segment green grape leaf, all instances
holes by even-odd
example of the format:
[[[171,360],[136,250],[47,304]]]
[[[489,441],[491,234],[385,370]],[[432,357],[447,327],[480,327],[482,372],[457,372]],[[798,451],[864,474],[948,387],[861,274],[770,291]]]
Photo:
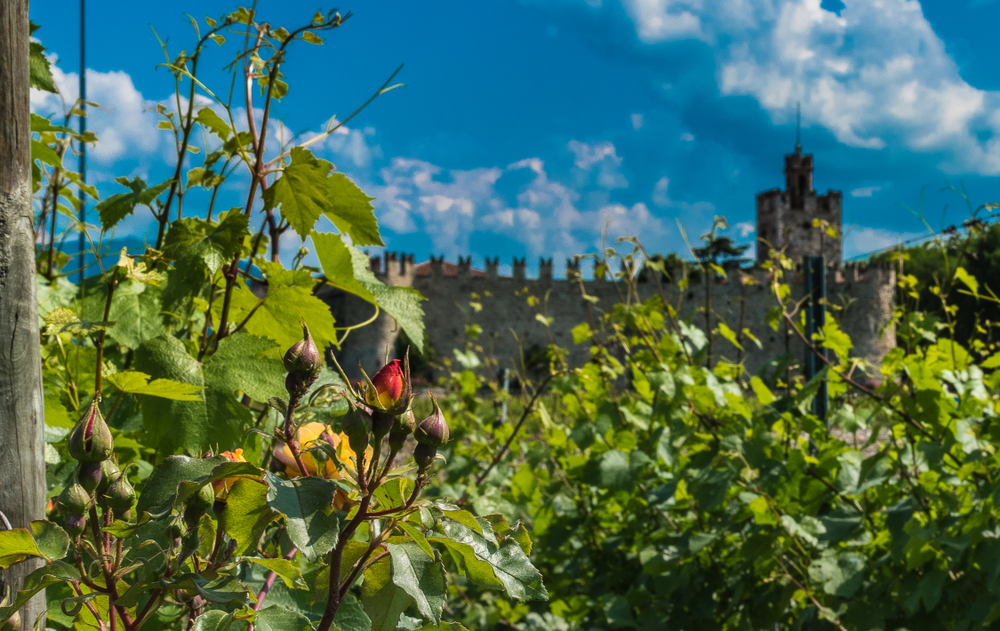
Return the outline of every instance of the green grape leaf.
[[[68,127],[57,125],[53,125],[50,120],[34,113],[31,113],[30,118],[30,124],[31,132],[36,133],[50,132],[57,133],[73,133],[73,130]]]
[[[29,87],[58,94],[58,89],[55,84],[53,75],[51,71],[51,65],[48,59],[45,55],[45,49],[40,43],[31,41],[29,45]],[[32,24],[32,32],[38,27]]]
[[[366,287],[359,282],[354,273],[354,263],[351,248],[343,240],[341,236],[330,233],[313,232],[312,239],[326,280],[329,285],[358,296],[370,302],[374,302],[374,294]]]
[[[316,158],[308,149],[297,147],[290,151],[290,164],[284,168],[280,176],[263,194],[265,210],[280,207],[282,215],[304,240],[311,233],[319,217],[324,214],[331,220],[341,233],[349,236],[355,245],[384,245],[379,233],[372,201],[357,185],[343,174],[332,172],[334,166],[327,161]]]
[[[324,273],[331,284],[377,305],[397,322],[403,329],[418,351],[423,352],[424,334],[424,313],[420,303],[424,298],[413,288],[387,286],[376,278],[368,268],[369,264],[368,256],[355,247],[348,247],[336,235],[321,235],[315,232],[313,236]],[[345,250],[350,254],[351,273],[348,272]]]
[[[136,352],[134,369],[157,379],[167,379],[203,388],[199,401],[172,401],[142,397],[143,424],[148,434],[148,445],[168,453],[182,449],[192,454],[215,448],[234,449],[253,420],[251,413],[237,398],[236,393],[244,392],[254,399],[263,401],[284,391],[283,374],[280,370],[281,360],[264,354],[274,348],[273,343],[242,332],[223,338],[216,353],[204,365],[189,355],[182,341],[167,334],[144,343]]]
[[[337,172],[330,175],[327,181],[326,194],[329,205],[325,211],[326,216],[330,219],[341,233],[350,237],[353,244],[357,246],[384,246],[379,230],[372,203],[374,199],[365,194],[355,183],[342,173]]]
[[[440,559],[428,555],[414,542],[407,541],[399,544],[387,543],[386,547],[390,555],[392,567],[392,581],[413,598],[419,611],[424,618],[435,623],[440,623],[441,612],[446,600],[447,594],[444,567]]]
[[[114,293],[108,322],[115,325],[109,327],[108,335],[115,341],[129,349],[135,350],[142,344],[167,332],[161,315],[162,309],[160,299],[163,293],[159,287],[135,280],[129,279],[120,282]],[[103,318],[107,292],[106,286],[102,283],[87,292],[82,315],[84,320],[95,323]]]
[[[103,330],[113,325],[113,322],[82,321],[71,308],[61,307],[46,314],[43,319],[46,324],[45,335],[56,335],[64,333],[90,333]]]
[[[240,322],[253,312],[245,327],[246,332],[275,341],[280,349],[286,349],[302,338],[301,320],[306,322],[317,345],[323,351],[336,343],[335,321],[328,305],[312,293],[316,282],[307,271],[292,272],[282,269],[279,264],[263,263],[262,268],[268,281],[267,292],[262,301],[242,285],[238,285],[232,296],[230,308],[230,321]],[[221,314],[221,299],[213,302],[213,313],[217,321]]]
[[[127,216],[132,214],[137,206],[145,206],[150,207],[154,200],[170,186],[172,179],[146,189],[146,183],[136,178],[130,183],[125,185],[132,189],[130,192],[113,195],[98,204],[96,208],[100,218],[103,231],[108,231]]]
[[[218,225],[196,218],[181,219],[172,223],[164,241],[163,251],[166,256],[176,260],[178,267],[202,263],[212,275],[224,264],[230,261],[237,252],[241,251],[244,239],[249,236],[248,223],[248,216],[238,211],[229,211],[222,216]]]
[[[180,401],[200,401],[201,397],[197,394],[204,388],[193,385],[179,382],[168,379],[159,379],[149,382],[150,375],[135,371],[123,371],[106,376],[106,381],[125,394],[139,394]]]
[[[280,175],[262,195],[264,202],[264,209],[269,210],[280,206],[281,215],[304,240],[328,205],[325,188],[325,181],[329,176],[334,165],[326,161],[317,159],[307,148],[294,147],[290,153],[291,163],[283,169]]]
[[[31,159],[40,161],[54,167],[62,167],[62,162],[57,152],[49,146],[36,140],[31,140]]]
[[[268,472],[266,476],[268,486],[267,504],[272,509],[285,516],[287,533],[291,540],[308,559],[314,561],[326,554],[336,545],[340,532],[339,520],[333,508],[334,497],[340,486],[337,482],[312,476],[287,480],[283,480]]]
[[[201,125],[224,141],[228,140],[232,133],[232,129],[228,123],[224,120],[210,107],[203,107],[196,115],[195,120]]]

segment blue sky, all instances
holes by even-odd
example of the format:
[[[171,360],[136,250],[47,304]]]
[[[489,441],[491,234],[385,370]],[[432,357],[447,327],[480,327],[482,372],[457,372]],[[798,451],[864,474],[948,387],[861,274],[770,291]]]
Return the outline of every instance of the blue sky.
[[[376,209],[388,247],[426,258],[429,254],[472,255],[479,266],[484,256],[526,256],[534,267],[539,256],[565,257],[597,248],[605,220],[614,234],[639,234],[652,251],[684,250],[677,220],[695,237],[718,215],[727,216],[735,239],[752,244],[755,193],[782,185],[782,154],[794,148],[796,102],[802,101],[803,149],[815,155],[815,187],[843,191],[847,257],[920,234],[925,228],[901,204],[917,207],[923,187],[926,217],[936,229],[969,216],[962,198],[941,188],[964,182],[974,203],[1000,202],[1000,78],[991,26],[1000,23],[1000,2],[988,0],[545,0],[436,1],[382,0],[338,7],[355,15],[321,47],[299,46],[284,68],[292,89],[277,111],[288,131],[316,131],[334,114],[346,116],[403,63],[399,78],[407,87],[386,94],[317,150],[376,197]],[[163,164],[174,146],[147,109],[171,96],[173,87],[151,26],[167,41],[171,54],[192,46],[193,36],[183,14],[218,17],[236,5],[207,0],[124,4],[88,2],[88,97],[104,105],[89,121],[102,139],[90,156],[90,178],[105,196],[121,190],[112,180],[115,175],[138,175],[157,181],[170,177]],[[42,27],[35,35],[60,61],[58,78],[70,98],[76,95],[79,39],[77,5],[60,0],[32,0],[30,17]],[[291,0],[261,0],[257,12],[268,22],[290,26],[308,21],[318,5]],[[227,57],[214,52],[202,61],[208,83],[222,87]],[[124,223],[120,234],[141,237],[150,229],[146,214]],[[54,99],[35,93],[32,107],[42,113],[56,110]],[[283,251],[293,255],[297,245],[291,236]],[[236,206],[239,181],[227,193]]]

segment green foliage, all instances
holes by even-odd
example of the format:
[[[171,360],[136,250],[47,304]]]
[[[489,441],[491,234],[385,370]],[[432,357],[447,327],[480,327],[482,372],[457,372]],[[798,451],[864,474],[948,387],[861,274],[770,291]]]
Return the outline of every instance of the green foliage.
[[[543,575],[550,600],[519,604],[496,599],[473,553],[484,518],[442,519],[454,542],[444,544],[470,585],[449,591],[448,605],[469,628],[568,629],[951,629],[1000,628],[998,532],[1000,513],[996,507],[1000,438],[994,426],[1000,381],[1000,355],[952,336],[949,328],[924,324],[933,317],[903,304],[896,314],[896,326],[924,327],[887,355],[880,369],[856,364],[851,343],[833,313],[814,343],[830,350],[832,365],[824,370],[832,397],[829,427],[810,413],[816,382],[806,384],[794,368],[792,383],[747,374],[741,366],[724,362],[708,367],[706,336],[677,317],[676,307],[656,297],[647,302],[618,305],[573,330],[575,344],[589,343],[589,353],[548,348],[548,365],[540,380],[517,374],[525,390],[514,397],[472,370],[480,362],[492,374],[489,357],[454,368],[443,403],[455,438],[445,453],[449,483],[473,513],[502,513],[507,524],[522,519],[530,525],[533,542],[520,548]],[[795,322],[785,263],[775,254],[773,300],[776,320]],[[958,287],[983,298],[988,282],[958,273]],[[506,402],[510,410],[509,424],[497,423],[494,403]],[[514,536],[523,526],[505,527],[490,519],[492,529]],[[639,245],[623,266],[631,269],[643,255]],[[597,261],[608,269],[621,269],[619,261]],[[718,327],[724,339],[733,329]]]
[[[890,263],[903,272],[898,297],[904,300],[908,311],[919,311],[934,319],[919,328],[935,335],[945,332],[971,350],[985,352],[996,348],[996,328],[1000,322],[1000,303],[995,299],[1000,288],[996,281],[1000,268],[1000,223],[984,224],[975,214],[967,223],[968,231],[963,236],[951,229],[919,245],[884,252],[872,257],[875,262]],[[906,337],[917,332],[915,326],[900,327],[901,341],[905,346]]]
[[[171,181],[167,181],[148,188],[146,182],[140,178],[134,176],[131,180],[125,177],[120,177],[115,180],[120,184],[129,188],[130,192],[116,194],[99,203],[96,208],[104,230],[109,230],[127,216],[131,215],[135,210],[136,206],[151,206],[154,200],[171,186]]]
[[[47,590],[49,628],[175,631],[353,631],[463,628],[442,620],[454,574],[467,568],[479,583],[521,599],[547,597],[540,576],[525,556],[532,546],[525,527],[463,515],[475,534],[459,530],[435,487],[437,461],[413,463],[412,440],[361,440],[374,446],[357,454],[338,428],[350,397],[355,408],[365,402],[325,365],[326,352],[364,323],[337,323],[316,291],[322,282],[359,297],[392,316],[419,347],[425,337],[420,295],[411,289],[388,287],[375,278],[359,245],[383,245],[370,196],[306,147],[337,130],[336,122],[302,145],[297,138],[272,152],[270,117],[237,122],[235,110],[197,77],[198,59],[207,44],[225,46],[224,32],[236,31],[233,71],[244,82],[244,59],[251,79],[239,107],[266,112],[289,92],[282,71],[302,42],[315,44],[347,18],[334,11],[316,14],[303,26],[291,30],[258,20],[255,10],[242,8],[218,20],[194,21],[197,43],[162,64],[175,81],[177,112],[158,104],[159,129],[172,135],[177,150],[173,177],[152,187],[140,178],[116,178],[126,191],[98,201],[98,229],[75,224],[80,194],[99,196],[62,162],[64,155],[97,138],[73,131],[73,119],[84,114],[83,101],[67,105],[62,126],[32,114],[32,155],[46,434],[49,519],[0,532],[0,569],[33,558],[44,562],[0,608],[0,627],[37,592]],[[116,264],[106,267],[108,242],[122,219],[148,210],[157,230],[144,252],[121,250]],[[68,279],[78,273],[59,245],[79,229],[87,229],[94,259],[79,287]],[[305,249],[287,266],[280,254],[281,237],[288,229],[313,240],[325,277],[302,265]],[[251,174],[244,205],[220,213],[213,207],[220,189],[243,186],[231,177],[238,168]],[[45,89],[52,79],[40,47],[32,46],[32,84]],[[196,187],[211,196],[202,216],[183,216],[198,204],[184,200]],[[406,383],[406,399],[388,420],[399,424],[413,389]],[[472,558],[455,568],[449,545]],[[283,358],[292,345],[307,361],[286,363]],[[321,216],[327,217],[337,232],[322,232]]]
[[[45,49],[39,42],[30,42],[29,59],[29,83],[30,87],[53,93],[58,93],[51,70],[51,65],[45,55]],[[32,35],[40,27],[30,22],[30,31]]]
[[[285,516],[287,533],[292,542],[311,560],[315,560],[319,557],[328,553],[336,544],[341,531],[337,514],[333,512],[334,498],[341,486],[336,481],[310,477],[299,480],[281,480],[269,474],[267,478],[268,482],[267,504],[275,511]]]

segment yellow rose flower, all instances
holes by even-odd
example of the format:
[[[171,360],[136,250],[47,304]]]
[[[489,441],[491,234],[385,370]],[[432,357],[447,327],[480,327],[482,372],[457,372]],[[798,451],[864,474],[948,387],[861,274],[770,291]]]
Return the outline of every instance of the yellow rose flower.
[[[348,437],[344,433],[334,434],[325,424],[315,422],[302,425],[297,432],[301,461],[308,475],[334,480],[341,479],[341,474],[332,458],[322,459],[321,465],[309,450],[319,446],[320,441],[324,441],[335,449],[339,460],[353,473],[353,460],[357,459],[357,454],[350,446]],[[285,472],[289,478],[299,477],[303,475],[288,445],[283,445],[274,451],[274,455],[285,467]],[[335,500],[336,508],[341,509],[348,500],[347,493],[338,490]],[[362,466],[369,462],[372,456],[372,449],[369,445],[366,450]]]
[[[223,499],[227,496],[233,485],[240,478],[236,477],[231,477],[211,482],[217,499]],[[234,452],[226,451],[220,455],[233,462],[247,462],[243,454],[243,450],[238,447]]]

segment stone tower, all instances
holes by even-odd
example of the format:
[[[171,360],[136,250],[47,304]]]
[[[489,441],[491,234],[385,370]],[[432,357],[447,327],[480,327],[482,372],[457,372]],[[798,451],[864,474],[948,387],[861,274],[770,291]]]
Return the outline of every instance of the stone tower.
[[[784,249],[787,256],[798,262],[806,255],[825,255],[827,263],[840,263],[842,258],[841,232],[842,196],[840,191],[829,191],[823,195],[817,195],[813,188],[813,155],[802,153],[801,146],[797,144],[794,153],[785,155],[785,190],[775,189],[757,194],[757,260],[759,264],[767,260],[769,248]],[[832,238],[819,228],[813,226],[813,219],[823,219],[835,228],[837,236]]]

